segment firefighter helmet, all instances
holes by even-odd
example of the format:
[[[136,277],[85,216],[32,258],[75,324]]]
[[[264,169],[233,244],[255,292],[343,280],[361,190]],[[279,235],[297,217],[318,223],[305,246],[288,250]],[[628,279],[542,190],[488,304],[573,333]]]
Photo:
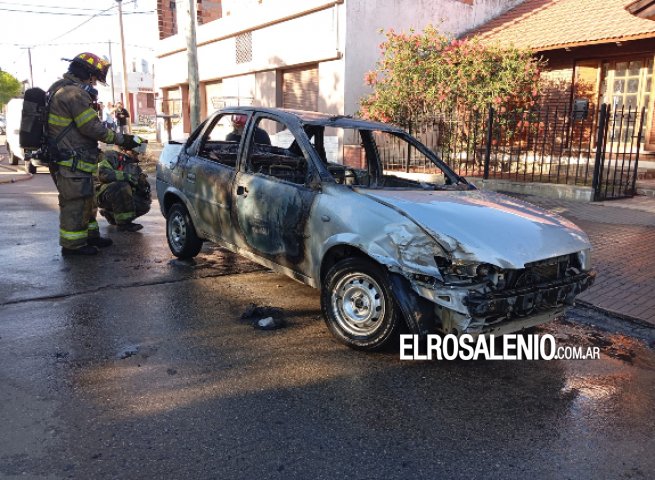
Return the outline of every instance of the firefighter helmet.
[[[109,61],[92,53],[85,52],[79,54],[72,59],[68,60],[81,66],[87,70],[90,74],[95,76],[101,84],[106,84],[106,78],[110,65]]]

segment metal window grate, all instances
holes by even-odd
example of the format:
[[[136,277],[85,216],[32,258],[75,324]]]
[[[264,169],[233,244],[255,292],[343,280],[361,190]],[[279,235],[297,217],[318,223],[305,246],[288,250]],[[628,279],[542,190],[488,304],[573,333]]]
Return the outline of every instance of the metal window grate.
[[[247,63],[252,61],[252,32],[249,32],[238,35],[235,39],[235,45],[236,63],[239,64]]]

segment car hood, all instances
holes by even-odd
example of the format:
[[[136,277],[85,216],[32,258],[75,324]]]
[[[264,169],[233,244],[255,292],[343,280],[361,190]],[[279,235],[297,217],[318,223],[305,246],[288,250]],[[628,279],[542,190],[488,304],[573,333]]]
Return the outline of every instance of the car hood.
[[[590,248],[590,243],[585,233],[571,222],[559,216],[527,203],[501,194],[479,191],[433,191],[377,190],[356,189],[359,193],[396,210],[423,228],[456,258],[490,263],[505,268],[523,268],[526,263],[571,253]]]

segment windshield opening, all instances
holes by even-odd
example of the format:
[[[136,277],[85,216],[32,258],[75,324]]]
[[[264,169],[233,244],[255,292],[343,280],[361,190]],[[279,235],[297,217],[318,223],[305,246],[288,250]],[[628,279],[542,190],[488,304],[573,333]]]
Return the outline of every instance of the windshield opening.
[[[423,189],[432,190],[462,188],[468,188],[467,184],[434,156],[425,154],[418,142],[414,143],[405,136],[398,133],[379,130],[333,127],[318,125],[305,125],[304,129],[316,152],[332,178],[337,183],[353,187],[395,189]]]

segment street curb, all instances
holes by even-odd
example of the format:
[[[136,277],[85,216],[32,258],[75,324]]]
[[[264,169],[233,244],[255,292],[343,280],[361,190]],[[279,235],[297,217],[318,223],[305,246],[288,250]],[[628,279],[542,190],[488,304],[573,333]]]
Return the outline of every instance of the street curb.
[[[33,178],[33,174],[26,172],[22,172],[16,171],[6,165],[1,165],[0,163],[0,167],[9,172],[15,173],[18,177],[13,177],[9,179],[0,179],[0,184],[15,183],[20,181],[24,181]]]
[[[608,314],[598,308],[581,305],[581,302],[576,302],[576,305],[570,308],[567,312],[566,317],[562,320],[588,326],[613,334],[617,334],[636,339],[643,342],[650,348],[655,348],[655,329],[652,325],[644,326],[614,315]]]
[[[576,299],[575,302],[576,307],[577,305],[597,311],[602,313],[608,316],[627,321],[634,324],[636,327],[651,329],[655,330],[655,325],[652,324],[644,320],[618,312],[597,306],[585,301]]]

